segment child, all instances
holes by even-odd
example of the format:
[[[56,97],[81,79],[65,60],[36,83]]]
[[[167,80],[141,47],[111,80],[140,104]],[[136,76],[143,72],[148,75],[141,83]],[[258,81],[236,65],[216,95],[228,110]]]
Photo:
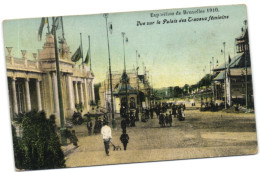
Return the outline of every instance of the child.
[[[124,147],[124,150],[126,150],[129,139],[129,137],[127,133],[126,135],[126,130],[123,130],[123,134],[121,135],[120,139]]]

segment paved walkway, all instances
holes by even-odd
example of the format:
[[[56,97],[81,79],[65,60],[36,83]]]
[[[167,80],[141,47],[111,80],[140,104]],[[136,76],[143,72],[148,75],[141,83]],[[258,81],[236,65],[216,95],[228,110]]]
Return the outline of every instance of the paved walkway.
[[[75,127],[76,133],[79,139],[79,147],[75,149],[72,145],[66,146],[66,166],[70,167],[87,166],[109,164],[140,162],[194,158],[225,156],[251,154],[256,154],[257,148],[254,114],[231,114],[216,112],[200,112],[196,110],[186,111],[186,120],[181,122],[174,118],[173,125],[172,127],[159,128],[158,119],[150,119],[147,123],[137,122],[135,127],[126,129],[130,139],[127,150],[115,151],[112,150],[112,145],[110,148],[110,156],[105,156],[104,146],[101,134],[88,136],[86,126],[83,125]],[[114,144],[122,146],[119,139],[121,134],[121,129],[118,128],[112,131],[113,138],[112,140]],[[118,122],[118,127],[120,126]]]

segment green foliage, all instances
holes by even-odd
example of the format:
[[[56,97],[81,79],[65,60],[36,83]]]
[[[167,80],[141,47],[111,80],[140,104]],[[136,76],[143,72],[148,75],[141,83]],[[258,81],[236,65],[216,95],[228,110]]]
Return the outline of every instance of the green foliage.
[[[16,134],[16,130],[14,126],[12,124],[12,129],[13,145],[14,152],[15,164],[16,168],[20,168],[20,170],[23,166],[24,152],[24,150],[23,152],[21,141],[19,141]]]
[[[55,130],[56,127],[55,122],[55,117],[53,114],[48,120],[44,111],[40,112],[32,111],[27,113],[26,113],[22,121],[23,133],[23,137],[19,144],[14,140],[16,145],[19,145],[15,150],[16,150],[15,156],[16,166],[18,168],[33,170],[40,169],[44,169],[61,168],[65,167],[64,155],[61,149],[61,145],[59,139]],[[16,157],[20,151],[22,155]]]
[[[179,86],[175,86],[177,87],[174,87],[173,92],[174,92],[173,96],[176,97],[181,97],[181,96],[183,92],[183,91]]]
[[[197,84],[197,87],[201,87],[206,86],[206,87],[210,86],[213,79],[213,76],[209,74],[205,75]]]
[[[21,122],[22,124],[22,118],[23,120],[24,114],[23,113],[19,113],[19,114],[15,116],[14,121],[15,121],[20,124]]]

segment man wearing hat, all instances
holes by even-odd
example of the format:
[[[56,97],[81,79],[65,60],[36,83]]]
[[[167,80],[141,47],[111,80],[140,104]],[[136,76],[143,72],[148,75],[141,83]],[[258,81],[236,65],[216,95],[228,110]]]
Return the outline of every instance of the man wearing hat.
[[[101,128],[101,132],[104,143],[106,155],[109,156],[109,145],[110,141],[112,138],[112,133],[111,129],[108,125],[108,122],[106,122],[105,124],[104,122],[104,126]]]

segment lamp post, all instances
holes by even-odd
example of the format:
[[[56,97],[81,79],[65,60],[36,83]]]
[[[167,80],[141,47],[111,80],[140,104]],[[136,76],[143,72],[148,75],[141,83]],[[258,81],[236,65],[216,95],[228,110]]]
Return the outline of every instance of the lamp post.
[[[61,86],[60,77],[59,61],[58,52],[57,43],[56,34],[56,30],[55,21],[54,17],[52,18],[53,22],[53,27],[54,43],[55,54],[56,64],[57,81],[58,89],[59,104],[60,114],[60,119],[61,127],[60,129],[61,133],[61,137],[62,145],[66,145],[67,144],[67,140],[65,134],[66,128],[65,124],[64,115],[63,102]]]
[[[112,84],[112,80],[111,67],[110,52],[109,40],[108,33],[108,29],[107,22],[108,14],[106,13],[107,14],[103,14],[104,19],[105,17],[106,24],[107,40],[108,49],[109,65],[109,69],[110,83],[111,101],[112,117],[112,127],[115,128],[116,126],[116,122],[114,118],[114,106],[113,99]]]
[[[224,76],[224,97],[225,105],[225,109],[227,109],[227,101],[226,97],[227,99],[226,92],[226,65],[225,52],[225,44],[227,43],[223,42],[224,52],[223,51],[224,59],[225,68],[224,71],[225,69]]]
[[[125,75],[123,73],[123,77],[124,76],[126,77],[124,83],[125,81],[124,85],[125,83],[125,89],[126,95],[125,93],[126,101],[126,113],[128,113],[128,92],[127,88],[128,82],[126,70],[126,66],[125,53],[125,32],[120,33],[122,34],[123,47],[124,59],[124,72],[122,72],[126,74]]]
[[[248,113],[248,81],[247,74],[248,76],[247,65],[247,57],[249,57],[249,46],[247,45],[248,43],[248,37],[245,37],[244,47],[245,55],[244,53],[245,57],[245,87],[246,91],[245,89],[246,106],[246,113]],[[244,21],[245,27],[245,33],[247,29],[247,20]]]
[[[139,86],[139,81],[138,72],[139,68],[138,61],[138,57],[140,57],[140,54],[139,56],[137,49],[136,52],[136,64],[137,68],[136,66],[137,74],[137,89],[138,87],[137,96],[137,104],[138,112],[140,112],[141,108],[141,102],[139,92],[140,87]]]

